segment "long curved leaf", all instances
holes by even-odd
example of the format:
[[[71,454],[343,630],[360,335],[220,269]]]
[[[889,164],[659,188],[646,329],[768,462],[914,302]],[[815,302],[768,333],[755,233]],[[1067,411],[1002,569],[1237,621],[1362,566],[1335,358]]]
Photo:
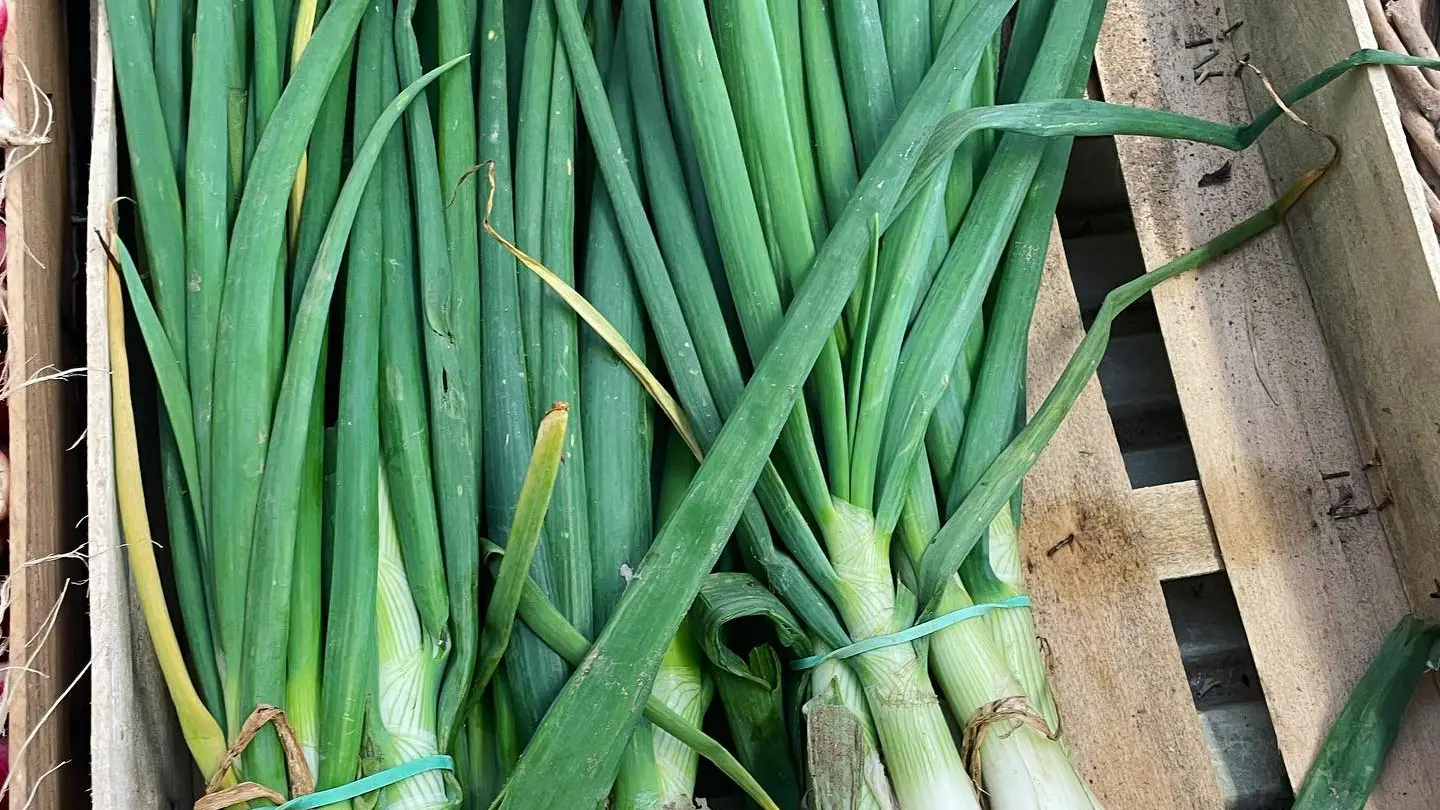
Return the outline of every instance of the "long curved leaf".
[[[110,354],[113,417],[115,421],[116,494],[128,558],[141,608],[171,701],[175,707],[187,745],[196,765],[209,776],[225,757],[226,739],[220,725],[207,710],[190,677],[167,607],[146,509],[130,384],[129,365],[124,336],[125,331],[119,279],[112,267],[107,280],[107,325]]]
[[[958,111],[945,117],[936,128],[903,192],[897,213],[924,188],[927,178],[940,167],[941,161],[974,134],[991,129],[1050,138],[1065,136],[1149,136],[1206,143],[1233,151],[1245,150],[1289,108],[1354,68],[1377,64],[1439,68],[1440,61],[1372,49],[1362,49],[1299,84],[1281,97],[1284,106],[1273,104],[1245,124],[1220,123],[1171,112],[1084,99],[1059,99],[1013,103]]]
[[[932,602],[978,540],[981,533],[1010,498],[1089,381],[1104,353],[1115,317],[1162,282],[1235,249],[1279,223],[1294,204],[1325,172],[1329,166],[1309,172],[1274,203],[1194,250],[1113,290],[1106,298],[1091,327],[1040,408],[980,478],[974,488],[940,530],[918,564],[920,595],[924,605]]]
[[[220,674],[215,656],[213,616],[206,586],[204,555],[207,547],[204,534],[203,503],[199,481],[191,401],[181,369],[128,250],[121,239],[107,247],[112,263],[119,267],[130,295],[133,310],[154,371],[182,474],[190,508],[198,537],[172,526],[171,537],[172,561],[184,630],[191,650],[191,658],[207,709],[223,718],[223,702]]]

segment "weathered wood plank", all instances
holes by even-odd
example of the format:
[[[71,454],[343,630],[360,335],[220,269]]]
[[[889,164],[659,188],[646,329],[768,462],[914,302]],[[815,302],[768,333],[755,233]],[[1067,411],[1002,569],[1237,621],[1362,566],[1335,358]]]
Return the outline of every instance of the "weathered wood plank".
[[[1196,274],[1177,279],[1156,291],[1155,299],[1211,516],[1262,681],[1290,779],[1300,781],[1328,727],[1390,627],[1409,607],[1361,468],[1363,464],[1288,235],[1279,229]],[[1213,148],[1123,137],[1117,142],[1142,250],[1150,267],[1180,254],[1268,204],[1273,192],[1257,151],[1232,156]],[[1192,65],[1203,56],[1183,44],[1230,27],[1217,3],[1195,0],[1114,0],[1097,55],[1106,98],[1229,122],[1247,118],[1241,83],[1225,74],[1197,84]],[[1405,738],[1391,757],[1373,806],[1396,810],[1440,806],[1440,787],[1431,774],[1440,746],[1440,702],[1428,687],[1408,718]],[[1236,58],[1223,41],[1214,69],[1233,72]],[[1228,165],[1228,179],[1216,181],[1214,172]]]
[[[1290,216],[1289,227],[1364,454],[1376,454],[1383,463],[1371,472],[1377,492],[1388,493],[1392,506],[1381,514],[1413,610],[1433,621],[1440,620],[1440,601],[1430,598],[1440,557],[1440,407],[1440,271],[1440,247],[1426,210],[1422,187],[1401,128],[1392,88],[1382,69],[1374,68],[1344,79],[1297,108],[1309,121],[1340,139],[1346,155],[1337,168]],[[1362,47],[1376,47],[1363,0],[1315,0],[1302,4],[1238,0],[1231,7],[1248,21],[1237,33],[1237,48],[1248,51],[1278,86],[1287,86]],[[1260,143],[1273,179],[1292,177],[1324,157],[1317,140],[1289,129],[1268,134]],[[1259,82],[1247,82],[1252,106],[1265,101]]]
[[[90,555],[88,590],[92,671],[90,697],[91,806],[98,808],[152,808],[189,806],[194,797],[189,761],[135,596],[119,529],[115,489],[109,348],[106,327],[107,293],[107,257],[95,233],[106,231],[111,204],[117,193],[117,124],[113,67],[103,0],[92,3],[93,106],[89,180],[87,195],[86,294],[87,429],[87,530]]]
[[[1138,531],[1158,576],[1162,581],[1202,575],[1222,570],[1224,566],[1199,484],[1195,481],[1183,481],[1174,483],[1141,488],[1133,491],[1131,500]]]
[[[1108,810],[1216,809],[1222,806],[1157,576],[1132,514],[1132,492],[1099,386],[1093,381],[1026,481],[1022,525],[1022,550],[1035,608],[1038,633],[1046,640],[1065,732],[1078,751],[1083,774]],[[1075,295],[1055,233],[1031,337],[1029,374],[1032,410],[1054,382],[1082,336]],[[1073,533],[1074,541],[1056,550],[1055,544]]]
[[[69,613],[83,600],[81,588],[67,579],[68,568],[54,556],[74,549],[78,542],[65,517],[63,502],[62,384],[59,380],[37,381],[61,368],[61,286],[66,274],[68,87],[63,3],[31,3],[12,7],[4,52],[4,99],[23,128],[50,118],[49,144],[9,151],[5,195],[8,302],[8,367],[11,469],[10,488],[10,663],[7,687],[12,701],[9,717],[12,805],[51,810],[70,806],[81,797],[83,778],[71,760],[69,718],[76,696],[63,697],[72,684]]]

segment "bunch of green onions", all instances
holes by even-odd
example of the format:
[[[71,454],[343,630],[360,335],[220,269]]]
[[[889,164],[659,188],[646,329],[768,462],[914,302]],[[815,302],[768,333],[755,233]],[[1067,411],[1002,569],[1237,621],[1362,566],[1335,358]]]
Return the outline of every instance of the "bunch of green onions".
[[[1099,807],[1068,756],[1023,591],[1016,506],[1019,483],[1098,364],[1114,315],[1159,283],[1270,228],[1319,174],[1217,240],[1114,292],[1045,406],[1025,422],[1025,350],[1053,218],[1074,135],[1149,134],[1245,148],[1282,107],[1241,128],[1082,100],[1104,0],[622,0],[107,0],[137,220],[103,235],[148,356],[155,413],[135,419],[117,280],[111,314],[121,515],[143,608],[193,757],[216,791],[246,781],[251,800],[277,800],[309,787],[343,791],[359,778],[448,754],[445,764],[399,778],[375,794],[380,807],[651,808],[691,806],[703,756],[760,807],[978,808],[977,787],[1000,809]],[[142,470],[162,513],[183,646],[174,630],[153,549]],[[1288,95],[1291,104],[1351,66],[1412,58],[1365,51]],[[902,630],[979,605],[975,616],[926,634]],[[285,715],[250,739],[246,721],[272,705]]]

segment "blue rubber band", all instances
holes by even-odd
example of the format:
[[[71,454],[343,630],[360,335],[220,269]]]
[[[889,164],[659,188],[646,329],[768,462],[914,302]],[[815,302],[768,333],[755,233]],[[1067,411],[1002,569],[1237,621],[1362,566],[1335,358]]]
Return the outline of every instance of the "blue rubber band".
[[[293,798],[280,806],[277,810],[311,810],[355,798],[401,782],[423,773],[438,770],[454,771],[454,762],[451,756],[436,754],[419,758],[375,773],[341,786]]]
[[[873,637],[821,654],[800,659],[791,664],[792,669],[799,670],[811,669],[829,660],[846,658],[890,646],[911,642],[968,619],[980,616],[999,608],[1018,608],[1032,605],[1028,596],[1020,595],[999,602],[977,604],[953,611],[897,632]]]

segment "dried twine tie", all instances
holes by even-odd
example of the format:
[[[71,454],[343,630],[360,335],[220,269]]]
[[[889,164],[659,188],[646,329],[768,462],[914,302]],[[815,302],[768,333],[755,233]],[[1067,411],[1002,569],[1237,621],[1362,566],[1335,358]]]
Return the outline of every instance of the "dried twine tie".
[[[273,723],[282,743],[289,783],[295,797],[314,793],[315,785],[296,733],[281,708],[261,703],[244,722],[238,736],[207,783],[205,795],[194,804],[193,810],[218,810],[257,799],[265,799],[279,805],[286,803],[286,798],[270,788],[254,782],[243,782],[227,788],[220,788],[234,763],[266,723]]]
[[[981,758],[978,751],[986,735],[994,724],[1011,721],[1030,726],[1052,741],[1059,740],[1059,733],[1051,730],[1045,719],[1036,712],[1023,695],[1012,695],[988,703],[979,708],[965,725],[962,740],[962,758],[978,790],[981,784]],[[1002,737],[1007,737],[1019,729],[1018,725],[1001,733]]]

